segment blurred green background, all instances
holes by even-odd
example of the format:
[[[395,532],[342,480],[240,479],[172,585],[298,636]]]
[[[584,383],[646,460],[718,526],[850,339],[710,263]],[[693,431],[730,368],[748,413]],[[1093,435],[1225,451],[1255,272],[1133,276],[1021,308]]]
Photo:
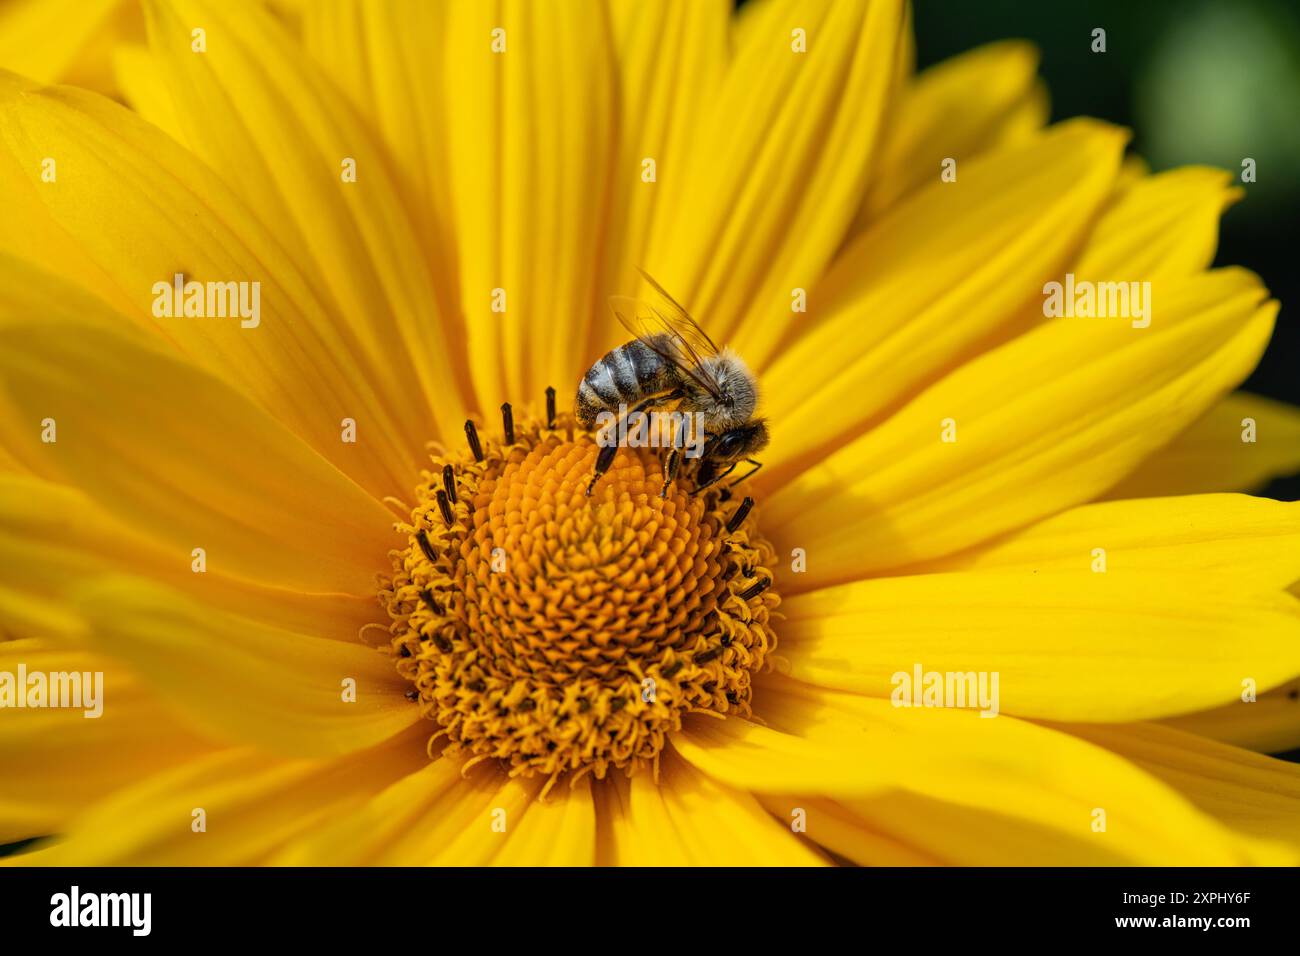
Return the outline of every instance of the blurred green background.
[[[1293,319],[1300,296],[1296,265],[1295,224],[1300,215],[1300,2],[1281,0],[913,0],[919,69],[992,40],[1018,37],[1032,41],[1041,51],[1040,71],[1050,90],[1053,120],[1086,114],[1130,127],[1134,134],[1130,147],[1158,170],[1197,162],[1234,171],[1247,197],[1225,213],[1216,265],[1239,264],[1257,272],[1283,306],[1269,351],[1244,388],[1300,405],[1300,330]],[[1274,482],[1264,493],[1287,500],[1300,499],[1300,477]],[[1256,161],[1256,183],[1241,184],[1241,161],[1248,156]],[[1107,52],[1092,53],[1092,30],[1106,29]]]

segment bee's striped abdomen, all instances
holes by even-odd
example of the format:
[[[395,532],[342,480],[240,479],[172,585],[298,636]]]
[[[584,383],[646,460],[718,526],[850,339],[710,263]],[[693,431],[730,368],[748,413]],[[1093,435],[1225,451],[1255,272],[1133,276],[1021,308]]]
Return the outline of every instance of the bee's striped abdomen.
[[[609,351],[590,368],[580,383],[575,403],[575,413],[579,424],[585,428],[592,428],[600,411],[617,411],[621,403],[631,407],[648,397],[669,390],[674,384],[674,371],[671,365],[652,349],[637,339]]]

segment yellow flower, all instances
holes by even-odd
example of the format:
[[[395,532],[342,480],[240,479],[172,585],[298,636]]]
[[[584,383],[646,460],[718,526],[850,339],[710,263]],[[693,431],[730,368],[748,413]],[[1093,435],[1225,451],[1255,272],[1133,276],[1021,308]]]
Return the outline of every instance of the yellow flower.
[[[906,8],[890,0],[758,1],[736,18],[718,2],[338,2],[286,17],[214,0],[146,0],[147,46],[115,49],[116,80],[133,112],[97,94],[0,73],[0,628],[0,673],[104,673],[103,716],[56,708],[0,709],[0,843],[47,837],[7,862],[518,864],[1294,863],[1300,856],[1300,768],[1251,751],[1300,745],[1294,678],[1300,675],[1300,506],[1230,493],[1300,467],[1300,413],[1233,390],[1266,348],[1277,307],[1255,276],[1236,267],[1209,271],[1220,213],[1238,194],[1226,173],[1196,167],[1151,176],[1123,158],[1124,132],[1086,119],[1046,128],[1032,50],[999,43],[913,76]],[[773,436],[763,471],[733,492],[694,494],[697,464],[660,500],[657,457],[627,448],[587,499],[595,443],[567,418],[567,399],[589,365],[623,338],[605,299],[638,290],[640,264],[757,371]],[[1043,315],[1045,286],[1065,281],[1150,283],[1150,320]],[[168,315],[172,283],[257,284],[257,309],[226,317]],[[552,429],[542,396],[551,385],[562,400]]]

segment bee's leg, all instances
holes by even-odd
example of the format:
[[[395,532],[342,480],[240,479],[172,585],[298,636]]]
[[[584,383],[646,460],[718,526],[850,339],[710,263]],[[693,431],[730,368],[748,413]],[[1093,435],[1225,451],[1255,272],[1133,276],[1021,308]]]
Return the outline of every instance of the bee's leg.
[[[666,498],[669,488],[676,477],[680,468],[681,454],[679,449],[673,448],[663,461],[663,484],[659,493],[659,498]]]
[[[700,493],[728,476],[736,469],[737,463],[733,462],[726,470],[718,474],[711,474],[703,483],[698,485],[691,493],[693,495]]]
[[[590,497],[599,478],[605,474],[613,462],[618,446],[616,441],[613,445],[602,445],[596,461],[595,471],[586,491],[586,496]],[[609,426],[614,435],[619,435],[632,415],[642,412],[656,404],[672,397],[671,395],[658,395],[648,397],[636,405],[615,425]]]
[[[733,488],[754,475],[763,467],[763,463],[756,461],[750,457],[743,460],[753,466],[750,471],[731,482],[727,488]]]
[[[585,493],[587,497],[591,496],[598,481],[610,468],[618,450],[618,444],[614,443],[601,447],[596,459],[594,472]]]
[[[682,451],[686,444],[688,423],[683,419],[675,434],[671,451],[665,458],[663,464],[663,472],[664,480],[659,494],[659,498],[666,498],[668,491],[680,470]]]

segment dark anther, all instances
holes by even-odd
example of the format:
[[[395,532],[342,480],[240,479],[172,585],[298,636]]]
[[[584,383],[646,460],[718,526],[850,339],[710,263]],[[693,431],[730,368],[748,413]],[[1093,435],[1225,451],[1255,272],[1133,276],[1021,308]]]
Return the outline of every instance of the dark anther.
[[[754,502],[753,498],[748,496],[743,499],[741,504],[727,523],[726,530],[729,533],[734,533],[742,524],[752,508]]]
[[[439,616],[443,615],[443,610],[433,596],[431,589],[425,588],[420,591],[420,597],[432,613]]]
[[[547,748],[548,752],[553,752],[557,747],[556,741],[548,741]]]
[[[579,712],[584,713],[591,709],[591,701],[583,695],[577,698],[579,706]]]
[[[554,387],[547,386],[546,393],[547,429],[555,429],[556,407],[556,392]]]
[[[486,689],[486,685],[483,679],[479,678],[471,682],[467,685],[469,690],[478,693],[483,693]]]
[[[704,664],[712,661],[719,657],[722,653],[722,647],[715,647],[696,655],[693,661],[697,664]]]
[[[443,466],[442,475],[443,483],[447,496],[451,503],[455,504],[458,500],[454,473],[453,467],[450,463]]]
[[[399,656],[404,658],[408,658],[411,656],[411,652],[409,648],[405,645],[401,645],[399,652]]]
[[[716,689],[717,685],[715,681],[709,681],[701,685],[701,690],[708,694],[712,694]]]
[[[772,578],[762,578],[756,582],[744,591],[739,594],[740,599],[747,601],[761,594],[771,586],[772,582]]]
[[[416,702],[419,698],[419,694],[417,690],[413,690],[406,692],[405,696],[409,701]]]
[[[683,661],[679,659],[670,664],[661,670],[661,675],[665,678],[670,678],[680,671],[683,665]]]
[[[449,654],[453,651],[453,646],[450,640],[444,635],[440,633],[436,633],[432,638],[435,644],[442,653]]]
[[[727,691],[725,696],[729,703],[733,705],[738,704],[738,697],[734,691]]]
[[[537,705],[536,701],[530,698],[526,698],[518,704],[518,710],[525,712],[530,712],[536,709]]]
[[[616,713],[620,711],[627,705],[627,699],[622,697],[615,697],[610,699],[610,711]]]
[[[730,646],[732,642],[732,638],[727,634],[723,634],[720,639],[720,644],[724,647]]]
[[[506,444],[514,444],[515,440],[512,406],[507,402],[502,405],[501,408]]]
[[[436,497],[440,511],[445,522],[449,525],[454,524],[454,514],[446,492],[440,488],[436,493]]]
[[[720,577],[720,582],[724,584],[729,581],[739,571],[740,567],[739,563],[731,565]]]
[[[464,426],[469,446],[477,462],[482,462],[484,459],[482,448],[479,439],[476,428],[472,420],[467,420]]]
[[[432,563],[437,563],[437,556],[433,549],[431,544],[428,539],[427,534],[422,528],[416,534],[417,541],[425,557]]]

